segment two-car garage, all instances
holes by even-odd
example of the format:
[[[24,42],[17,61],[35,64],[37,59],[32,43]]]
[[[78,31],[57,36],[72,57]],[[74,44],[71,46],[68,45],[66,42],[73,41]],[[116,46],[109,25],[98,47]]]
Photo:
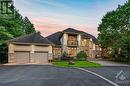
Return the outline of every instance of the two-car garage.
[[[43,37],[38,33],[34,33],[32,34],[31,34],[27,36],[22,37],[14,39],[9,42],[8,49],[8,61],[9,63],[20,64],[45,64],[49,63],[52,59],[52,43],[45,38]]]
[[[18,51],[14,52],[14,62],[18,64],[26,64],[31,63],[31,57],[30,52],[25,51],[27,52],[23,51]],[[34,58],[33,64],[34,63],[40,64],[44,63],[48,63],[48,59],[49,61],[48,56],[48,52],[36,52],[34,53],[32,58]]]

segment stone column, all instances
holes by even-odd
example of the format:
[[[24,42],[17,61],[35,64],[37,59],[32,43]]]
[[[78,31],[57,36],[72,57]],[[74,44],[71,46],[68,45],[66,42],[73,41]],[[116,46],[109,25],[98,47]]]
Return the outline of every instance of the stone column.
[[[77,37],[78,42],[78,46],[81,46],[81,35],[80,33]]]
[[[49,53],[48,57],[48,60],[52,60],[53,59],[52,50],[52,46],[50,44],[49,49],[48,55]]]
[[[95,59],[96,51],[95,44],[92,42],[93,47],[92,52],[92,57],[94,57]]]
[[[81,46],[81,35],[80,33],[77,37],[78,42],[78,46],[77,53],[80,52],[82,47]]]
[[[92,47],[93,49],[92,43],[92,39],[90,37],[89,44],[89,57],[92,57]]]
[[[9,44],[8,47],[8,61],[9,63],[13,63],[14,61],[14,45],[13,44]]]
[[[30,57],[30,63],[34,63],[35,59],[33,56],[34,56],[35,46],[36,45],[31,45],[30,48],[31,46]]]
[[[67,53],[67,44],[68,38],[68,34],[64,33],[63,36],[63,41],[62,50],[62,54],[65,50]]]

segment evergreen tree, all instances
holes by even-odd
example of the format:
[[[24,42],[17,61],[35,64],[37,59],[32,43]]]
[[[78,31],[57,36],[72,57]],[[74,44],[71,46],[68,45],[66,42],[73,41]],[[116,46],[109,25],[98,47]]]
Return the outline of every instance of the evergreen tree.
[[[13,38],[28,34],[35,32],[35,28],[34,28],[32,23],[31,23],[27,17],[23,18],[23,16],[18,12],[19,11],[15,9],[14,12],[15,10],[14,18],[8,18],[8,16],[7,14],[7,18],[0,18],[0,63],[4,63],[7,62],[8,59],[7,54],[8,56],[7,47],[8,40],[12,39]]]

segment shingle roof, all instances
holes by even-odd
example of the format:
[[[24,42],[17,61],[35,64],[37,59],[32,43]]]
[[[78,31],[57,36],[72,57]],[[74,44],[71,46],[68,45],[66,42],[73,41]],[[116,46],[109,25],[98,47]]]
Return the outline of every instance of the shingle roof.
[[[43,44],[48,44],[46,45],[50,44],[54,44],[48,40],[48,39],[43,37],[40,33],[41,32],[36,32],[25,36],[23,36],[13,39],[8,42],[13,43],[31,43],[29,44],[33,43],[37,43],[38,45],[38,43]]]
[[[76,30],[72,28],[67,28],[69,29],[66,29],[61,32],[57,32],[53,34],[46,37],[47,39],[56,45],[61,45],[60,38],[64,32],[71,33],[81,33],[83,38],[83,36],[87,38],[92,38],[92,40],[96,45],[98,42],[98,40],[96,39],[97,38],[92,35],[88,33],[81,31]]]
[[[47,39],[56,45],[61,45],[60,38],[60,36],[63,34],[61,32],[57,32],[53,34],[46,37]]]

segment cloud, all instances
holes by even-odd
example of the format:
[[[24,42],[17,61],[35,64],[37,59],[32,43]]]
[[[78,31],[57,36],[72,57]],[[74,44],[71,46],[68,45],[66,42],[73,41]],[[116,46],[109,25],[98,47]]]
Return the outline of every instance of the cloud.
[[[43,19],[36,18],[32,19],[32,20],[36,29],[37,30],[42,32],[44,36],[47,36],[53,33],[58,31],[62,31],[63,30],[72,27],[70,28],[74,28],[78,30],[84,31],[93,35],[97,37],[98,34],[97,29],[97,28],[89,26],[77,24],[72,24],[61,22],[59,22],[54,19],[49,19],[45,18]]]
[[[60,8],[64,9],[68,9],[71,8],[67,5],[59,2],[57,2],[54,0],[20,0],[22,1],[18,1],[23,3],[26,4],[33,4],[38,5],[43,7],[46,6]],[[17,0],[15,0],[15,1],[16,1]]]
[[[27,15],[31,15],[32,19],[41,19],[45,22],[49,21],[48,20],[52,22],[57,22],[61,23],[61,22],[65,24],[69,24],[67,23],[74,25],[74,24],[78,25],[76,24],[83,25],[92,26],[96,26],[97,28],[98,24],[97,23],[95,23],[99,21],[95,18],[90,18],[86,16],[71,15],[67,14],[62,14],[64,15],[56,13],[43,12],[39,12],[39,14],[38,14],[36,13],[27,12]],[[40,15],[41,15],[43,16],[39,16],[40,13]]]

